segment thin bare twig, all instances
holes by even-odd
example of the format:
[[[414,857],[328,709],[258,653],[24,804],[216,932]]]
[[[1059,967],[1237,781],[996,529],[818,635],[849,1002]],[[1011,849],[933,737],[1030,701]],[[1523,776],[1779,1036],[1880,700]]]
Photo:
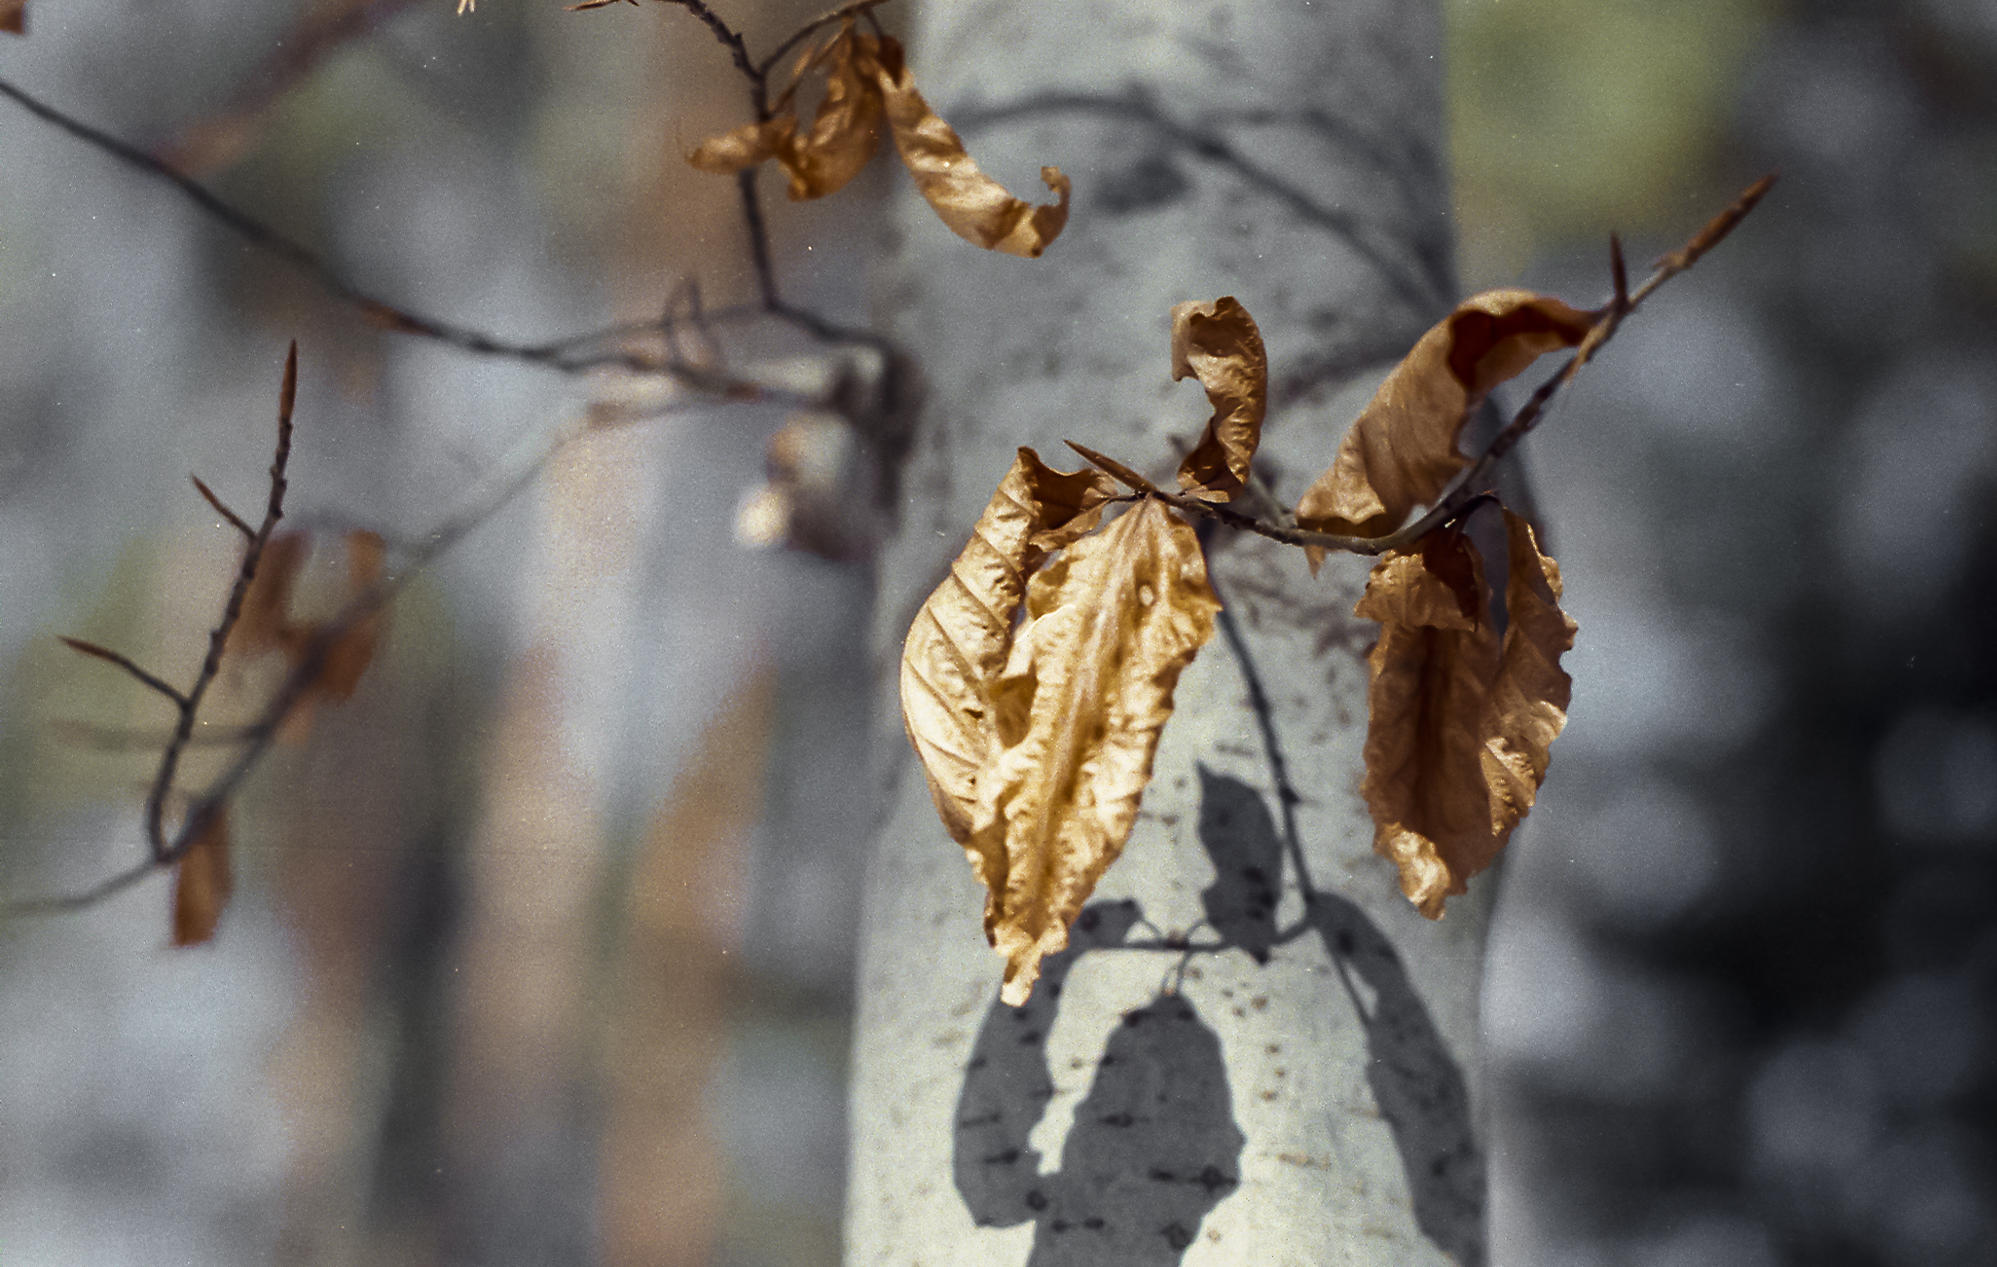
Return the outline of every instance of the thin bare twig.
[[[98,644],[67,636],[58,636],[63,643],[81,654],[113,664],[147,687],[163,695],[178,706],[183,706],[185,698],[180,691],[140,666],[128,657]]]
[[[1069,441],[1077,452],[1137,493],[1156,498],[1184,512],[1217,521],[1285,544],[1371,556],[1406,549],[1437,527],[1459,517],[1485,496],[1484,478],[1539,421],[1558,392],[1575,377],[1645,299],[1719,243],[1771,188],[1778,176],[1772,172],[1754,183],[1682,248],[1659,259],[1651,276],[1633,292],[1628,289],[1619,241],[1612,239],[1611,266],[1614,294],[1569,358],[1531,394],[1480,454],[1452,479],[1426,513],[1393,533],[1373,538],[1344,536],[1298,527],[1287,514],[1282,522],[1264,519],[1222,503],[1211,502],[1158,488],[1119,463]]]
[[[406,309],[374,296],[348,281],[308,248],[228,203],[191,178],[146,151],[79,120],[0,77],[0,94],[36,117],[143,174],[171,185],[201,211],[243,240],[292,266],[338,301],[354,307],[375,324],[390,331],[430,339],[472,354],[515,360],[571,375],[599,369],[622,369],[636,374],[670,376],[692,389],[722,399],[751,399],[762,395],[758,385],[707,369],[653,356],[604,341],[606,333],[665,333],[662,323],[566,336],[537,342],[513,340]],[[881,345],[881,337],[854,331],[789,305],[769,303],[767,287],[752,315],[775,317],[822,340]],[[757,207],[752,235],[766,258],[769,249]]]
[[[191,475],[190,477],[197,490],[210,506],[247,539],[254,540],[255,531],[218,497],[200,477]]]
[[[288,350],[280,394],[275,451],[269,472],[270,484],[263,519],[250,538],[224,606],[222,617],[210,632],[208,648],[194,682],[180,702],[177,722],[162,756],[145,803],[145,831],[157,864],[172,862],[208,819],[208,813],[191,808],[176,842],[168,843],[163,824],[165,802],[194,727],[203,697],[218,675],[228,637],[239,619],[244,602],[272,533],[283,516],[283,504],[288,485],[286,475],[292,444],[297,371],[297,346],[294,340]]]

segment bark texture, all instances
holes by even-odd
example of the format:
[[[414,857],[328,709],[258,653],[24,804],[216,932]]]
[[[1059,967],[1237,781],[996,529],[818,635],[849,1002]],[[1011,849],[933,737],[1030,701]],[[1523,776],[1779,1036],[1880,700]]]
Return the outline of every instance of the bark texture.
[[[878,300],[881,319],[917,362],[918,421],[899,478],[899,534],[883,558],[880,615],[882,826],[867,878],[853,1088],[847,1260],[854,1264],[1481,1264],[1485,1179],[1472,1099],[1486,902],[1463,900],[1440,925],[1423,921],[1399,894],[1392,865],[1374,854],[1360,788],[1368,630],[1350,616],[1366,566],[1335,557],[1313,581],[1300,554],[1253,538],[1219,541],[1210,556],[1224,627],[1184,677],[1132,842],[1025,1009],[997,1003],[1000,963],[981,936],[981,890],[940,824],[894,718],[891,669],[910,616],[947,567],[1020,443],[1059,463],[1071,437],[1167,481],[1210,410],[1196,385],[1169,380],[1167,335],[1172,304],[1235,294],[1258,320],[1269,348],[1273,405],[1258,468],[1290,500],[1324,466],[1367,388],[1445,306],[1451,293],[1441,152],[1437,12],[1399,0],[1264,4],[1082,0],[1059,7],[935,0],[920,8],[908,60],[933,105],[962,132],[980,164],[1018,192],[1034,192],[1041,163],[1061,165],[1077,190],[1069,230],[1036,262],[971,251],[902,189]],[[1158,948],[1162,933],[1184,933],[1192,953]]]

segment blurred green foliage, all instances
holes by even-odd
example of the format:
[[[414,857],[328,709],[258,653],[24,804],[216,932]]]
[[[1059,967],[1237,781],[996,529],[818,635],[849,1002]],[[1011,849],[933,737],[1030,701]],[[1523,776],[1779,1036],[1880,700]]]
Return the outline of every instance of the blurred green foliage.
[[[1513,280],[1546,245],[1609,233],[1678,232],[1724,202],[1739,173],[1717,170],[1747,57],[1779,13],[1775,0],[1446,0],[1448,130],[1453,159],[1462,274],[1472,286]]]

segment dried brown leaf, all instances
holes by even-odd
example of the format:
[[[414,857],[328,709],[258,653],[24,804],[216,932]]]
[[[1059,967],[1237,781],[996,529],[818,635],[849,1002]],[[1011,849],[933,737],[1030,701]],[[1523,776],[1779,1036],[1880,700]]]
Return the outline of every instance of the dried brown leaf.
[[[968,154],[958,134],[930,108],[913,83],[898,43],[890,37],[881,39],[874,71],[899,154],[922,195],[951,230],[977,246],[1023,257],[1038,257],[1064,228],[1072,184],[1057,167],[1042,167],[1041,178],[1056,195],[1055,203],[1035,206],[1013,196],[978,167]]]
[[[27,0],[0,0],[0,30],[19,35],[26,35],[26,8]]]
[[[1558,660],[1572,645],[1575,624],[1559,609],[1560,583],[1557,565],[1540,553],[1529,524],[1507,510],[1508,563],[1507,628],[1502,640],[1495,632],[1481,560],[1467,538],[1452,529],[1430,534],[1419,552],[1391,552],[1375,567],[1355,614],[1381,623],[1380,637],[1369,657],[1371,683],[1364,794],[1376,824],[1375,849],[1396,863],[1403,892],[1428,918],[1441,918],[1446,897],[1467,892],[1466,879],[1492,864],[1531,805],[1546,772],[1550,745],[1564,724],[1571,682]]]
[[[1001,997],[1014,1007],[1026,1002],[1044,957],[1066,946],[1068,928],[1129,837],[1180,673],[1211,635],[1219,603],[1208,583],[1202,551],[1192,527],[1158,500],[1146,499],[1101,530],[1070,545],[1027,583],[1027,614],[993,694],[999,751],[976,783],[973,829],[967,848],[987,885],[986,932],[1006,961]]]
[[[1398,529],[1416,506],[1432,502],[1468,460],[1456,448],[1463,424],[1494,387],[1520,373],[1544,353],[1579,343],[1594,323],[1594,316],[1525,289],[1487,291],[1463,301],[1449,317],[1429,330],[1387,378],[1342,440],[1333,462],[1304,495],[1297,508],[1298,522],[1305,527],[1347,535],[1379,537]]]
[[[825,54],[827,67],[825,89],[809,131],[799,136],[793,130],[777,145],[775,155],[789,176],[789,197],[797,201],[822,197],[843,187],[865,166],[879,147],[884,102],[872,75],[878,56],[878,39],[855,31],[849,19]]]
[[[267,650],[287,648],[292,645],[290,612],[296,583],[309,554],[310,539],[302,530],[277,534],[266,542],[236,623],[229,635],[229,649],[244,654],[256,654]]]
[[[377,611],[357,621],[329,645],[325,653],[320,672],[312,685],[312,692],[320,697],[340,701],[350,698],[374,656],[380,633],[381,614]],[[379,582],[383,574],[386,547],[380,535],[364,530],[353,530],[346,534],[348,585],[352,596],[358,596]]]
[[[1199,441],[1183,461],[1178,475],[1182,488],[1191,495],[1213,501],[1228,501],[1245,487],[1267,406],[1267,357],[1254,319],[1229,295],[1207,303],[1183,302],[1172,309],[1171,363],[1174,381],[1196,375],[1215,410]]]
[[[901,702],[906,730],[924,767],[938,811],[953,839],[968,846],[980,775],[996,752],[997,740],[992,694],[1005,663],[1028,579],[1048,553],[1094,527],[1116,486],[1096,470],[1062,473],[1046,466],[1031,449],[1021,449],[945,579],[922,606],[906,639],[900,669]],[[981,879],[1005,874],[1003,852],[995,847],[989,857],[972,857]]]
[[[794,115],[782,114],[763,122],[747,123],[704,141],[687,155],[687,162],[697,169],[714,174],[728,175],[755,165],[779,154],[793,143],[797,121]]]
[[[226,809],[218,806],[214,809],[178,861],[175,874],[172,916],[172,944],[178,948],[201,944],[211,940],[233,888]]]

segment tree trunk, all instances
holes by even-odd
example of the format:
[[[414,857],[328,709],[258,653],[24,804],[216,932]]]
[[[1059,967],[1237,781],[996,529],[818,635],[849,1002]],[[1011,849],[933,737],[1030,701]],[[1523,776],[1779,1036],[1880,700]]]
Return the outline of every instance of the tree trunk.
[[[996,1002],[1001,963],[980,934],[982,890],[941,825],[882,688],[883,818],[867,881],[853,1083],[847,1259],[854,1264],[1481,1263],[1485,1181],[1471,1098],[1486,901],[1459,899],[1439,926],[1424,922],[1401,896],[1359,798],[1369,629],[1349,616],[1366,568],[1335,557],[1313,581],[1299,552],[1224,533],[1209,541],[1211,572],[1226,609],[1220,633],[1183,677],[1134,836],[1026,1009]],[[1170,306],[1233,293],[1258,320],[1269,348],[1273,404],[1259,468],[1289,500],[1322,468],[1369,385],[1442,310],[1451,292],[1441,152],[1437,12],[1402,0],[1258,5],[1089,0],[1031,11],[989,0],[937,0],[922,7],[908,61],[934,107],[962,131],[979,163],[1019,193],[1044,162],[1064,167],[1077,187],[1069,230],[1036,262],[971,251],[904,191],[879,307],[918,367],[919,420],[899,478],[899,534],[883,557],[878,656],[887,683],[910,616],[941,576],[1021,443],[1060,464],[1069,437],[1165,480],[1209,411],[1199,391],[1168,378]]]

